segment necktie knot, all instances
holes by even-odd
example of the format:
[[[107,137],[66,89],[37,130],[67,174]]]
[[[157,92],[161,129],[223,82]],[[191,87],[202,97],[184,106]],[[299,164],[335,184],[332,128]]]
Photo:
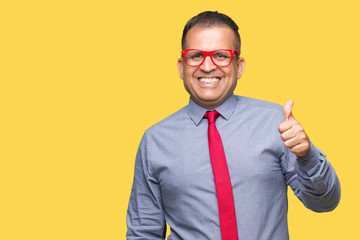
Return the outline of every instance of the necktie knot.
[[[209,124],[214,123],[215,123],[216,120],[219,116],[220,115],[219,112],[215,111],[209,111],[211,112],[206,112],[204,116],[204,117],[208,119],[209,123]]]

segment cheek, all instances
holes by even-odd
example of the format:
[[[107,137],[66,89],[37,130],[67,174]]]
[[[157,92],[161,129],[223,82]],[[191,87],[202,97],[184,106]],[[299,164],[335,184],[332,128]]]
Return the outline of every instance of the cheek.
[[[195,70],[195,69],[184,68],[184,77],[187,81],[191,82],[189,81],[192,81]]]
[[[236,80],[235,81],[238,79],[237,68],[235,67],[230,68],[232,69],[228,69],[230,70],[226,73],[228,77],[232,80]]]

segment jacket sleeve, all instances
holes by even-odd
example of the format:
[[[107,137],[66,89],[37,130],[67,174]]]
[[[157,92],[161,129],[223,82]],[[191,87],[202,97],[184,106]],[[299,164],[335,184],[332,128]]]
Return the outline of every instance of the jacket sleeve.
[[[159,185],[157,180],[153,175],[151,164],[149,157],[149,144],[145,133],[141,141],[137,154],[135,162],[135,168],[133,184],[128,207],[127,216],[127,239],[130,240],[141,240],[139,239],[154,240],[165,239],[166,233],[166,224],[164,218],[164,214]]]
[[[286,182],[306,207],[316,212],[324,212],[331,211],[336,208],[340,200],[341,190],[339,180],[333,168],[330,163],[326,158],[325,154],[318,149],[311,143],[310,153],[304,157],[297,157],[295,154],[291,153],[289,149],[284,146],[282,150],[281,162],[285,176]]]

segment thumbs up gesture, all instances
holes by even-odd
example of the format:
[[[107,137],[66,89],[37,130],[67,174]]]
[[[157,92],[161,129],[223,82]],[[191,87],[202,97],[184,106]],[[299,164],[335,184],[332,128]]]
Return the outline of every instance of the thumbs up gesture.
[[[295,118],[292,114],[292,108],[294,104],[294,100],[288,100],[285,104],[283,108],[283,113],[286,120],[279,125],[279,132],[281,133],[281,137],[284,142],[284,145],[293,153],[298,157],[302,156],[306,156],[310,151],[310,141],[302,126],[300,124]]]

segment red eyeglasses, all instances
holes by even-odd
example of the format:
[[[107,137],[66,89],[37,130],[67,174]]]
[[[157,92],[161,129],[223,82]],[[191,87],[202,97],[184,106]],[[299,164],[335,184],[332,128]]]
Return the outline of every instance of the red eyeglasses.
[[[188,66],[192,66],[194,67],[202,65],[205,60],[205,59],[208,55],[212,61],[216,66],[223,67],[230,65],[234,54],[238,56],[240,56],[239,55],[238,51],[226,49],[222,49],[210,51],[204,51],[196,49],[186,49],[181,51],[184,57],[185,61],[185,62]]]

